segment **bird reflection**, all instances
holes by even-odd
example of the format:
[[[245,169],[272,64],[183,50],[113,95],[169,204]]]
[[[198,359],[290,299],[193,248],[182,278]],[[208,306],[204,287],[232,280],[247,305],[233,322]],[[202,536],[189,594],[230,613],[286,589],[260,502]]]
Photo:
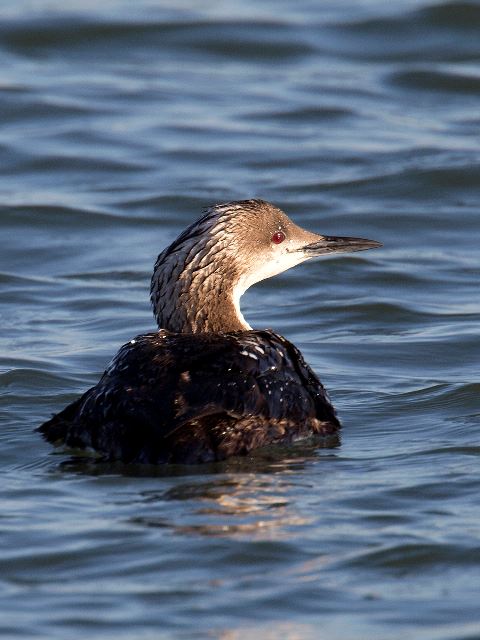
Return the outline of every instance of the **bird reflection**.
[[[224,465],[224,473],[214,476],[210,475],[176,483],[164,491],[147,491],[142,494],[141,512],[130,521],[140,526],[168,528],[178,534],[217,537],[241,537],[247,535],[250,540],[286,540],[296,534],[295,529],[311,524],[315,516],[302,507],[300,496],[311,486],[306,486],[304,475],[300,481],[298,472],[314,460],[328,459],[335,455],[331,453],[324,456],[297,457],[271,461],[267,473],[264,462],[262,474],[256,469],[252,471],[252,461],[243,460],[246,473],[232,472],[232,461]],[[171,505],[177,502],[177,508]]]

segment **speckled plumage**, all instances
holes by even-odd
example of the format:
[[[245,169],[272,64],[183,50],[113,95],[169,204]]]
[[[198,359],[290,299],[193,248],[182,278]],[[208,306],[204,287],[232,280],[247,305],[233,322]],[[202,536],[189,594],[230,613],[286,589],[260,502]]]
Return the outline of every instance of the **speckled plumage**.
[[[225,459],[232,455],[241,455],[263,445],[289,442],[309,435],[330,436],[337,431],[339,424],[322,385],[294,346],[283,338],[270,331],[250,331],[221,334],[175,334],[160,332],[139,336],[122,347],[98,383],[75,402],[39,429],[51,442],[61,442],[72,448],[92,448],[102,454],[105,459],[145,463],[193,463]]]

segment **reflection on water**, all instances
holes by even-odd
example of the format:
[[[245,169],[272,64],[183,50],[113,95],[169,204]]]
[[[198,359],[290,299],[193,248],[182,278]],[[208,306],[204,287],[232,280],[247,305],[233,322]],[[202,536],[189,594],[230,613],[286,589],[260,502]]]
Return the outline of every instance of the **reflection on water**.
[[[190,522],[181,523],[171,522],[163,516],[156,518],[152,516],[139,517],[132,521],[148,526],[170,527],[177,533],[229,537],[237,535],[248,535],[251,540],[285,539],[292,535],[291,528],[308,524],[311,520],[306,516],[296,512],[295,505],[291,504],[288,497],[289,481],[268,482],[255,474],[229,476],[213,481],[191,484],[180,484],[162,494],[147,493],[144,497],[151,507],[155,502],[160,513],[164,513],[165,502],[178,501],[188,501],[192,504],[186,508]]]
[[[331,449],[320,452],[316,445],[303,442],[293,446],[265,448],[246,458],[232,458],[224,462],[190,466],[180,465],[156,466],[103,463],[84,455],[61,461],[60,467],[63,471],[80,475],[107,476],[119,474],[128,478],[175,479],[175,484],[166,489],[141,492],[135,509],[137,515],[128,521],[137,525],[171,529],[174,533],[229,537],[248,535],[250,539],[286,539],[294,534],[294,527],[308,525],[313,519],[303,510],[299,510],[289,496],[292,491],[309,491],[313,485],[306,479],[299,482],[297,474],[305,471],[308,477],[308,467],[315,460],[335,461],[335,454]],[[171,503],[180,503],[181,509],[171,508]]]

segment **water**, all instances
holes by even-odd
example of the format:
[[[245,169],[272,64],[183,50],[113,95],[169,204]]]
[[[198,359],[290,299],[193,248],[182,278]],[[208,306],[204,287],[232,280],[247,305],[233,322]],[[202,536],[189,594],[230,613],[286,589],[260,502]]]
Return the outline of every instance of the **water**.
[[[1,476],[0,633],[6,638],[134,639],[183,638],[399,639],[470,640],[479,638],[480,527],[479,272],[480,138],[480,5],[476,2],[286,1],[156,2],[20,0],[0,7],[0,152]],[[243,297],[243,313],[253,327],[272,327],[297,344],[327,386],[345,425],[341,447],[331,451],[298,446],[200,468],[145,468],[95,465],[52,450],[32,429],[93,384],[121,343],[154,326],[148,299],[149,278],[156,254],[211,202],[260,196],[281,206],[301,225],[326,234],[358,235],[383,241],[384,249],[308,263],[255,287]]]

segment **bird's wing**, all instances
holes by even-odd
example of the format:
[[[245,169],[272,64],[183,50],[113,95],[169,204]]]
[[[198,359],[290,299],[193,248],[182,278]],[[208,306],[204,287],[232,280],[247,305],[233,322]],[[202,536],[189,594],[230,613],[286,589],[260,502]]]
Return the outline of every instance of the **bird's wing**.
[[[139,336],[122,347],[105,372],[100,381],[79,399],[40,428],[49,441],[61,439],[71,446],[90,446],[114,457],[127,458],[126,452],[159,448],[161,440],[183,429],[199,423],[207,416],[217,416],[216,420],[262,419],[273,423],[286,419],[300,424],[310,417],[335,421],[334,412],[319,381],[305,363],[297,349],[283,338],[269,331],[250,331],[227,334],[172,334],[162,332]]]

